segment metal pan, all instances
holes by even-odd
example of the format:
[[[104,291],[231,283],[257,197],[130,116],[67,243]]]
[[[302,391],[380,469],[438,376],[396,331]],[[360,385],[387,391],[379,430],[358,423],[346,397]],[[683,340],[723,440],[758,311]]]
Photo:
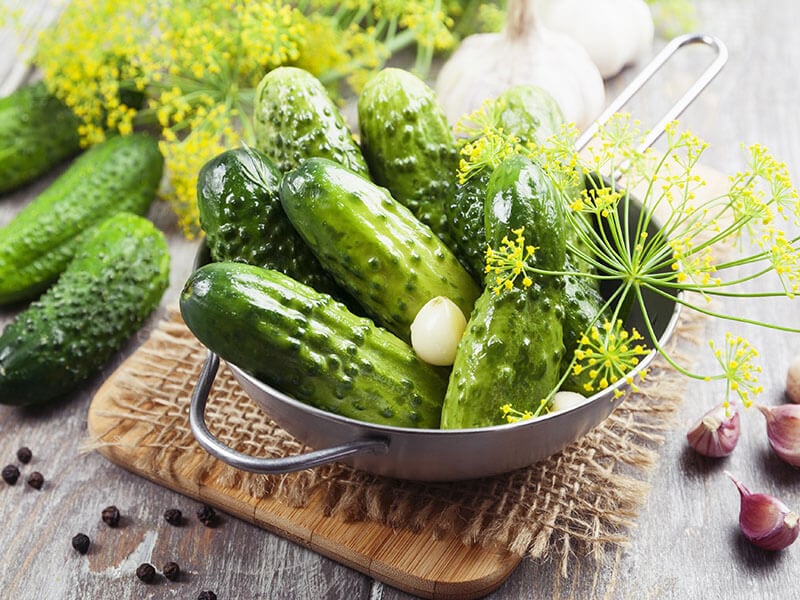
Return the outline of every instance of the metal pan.
[[[294,456],[268,459],[246,455],[227,446],[211,434],[205,423],[204,415],[209,393],[219,366],[219,357],[209,352],[191,399],[190,426],[197,441],[210,454],[239,469],[262,474],[288,473],[338,461],[375,474],[403,479],[426,481],[453,481],[491,476],[531,465],[560,451],[583,436],[608,417],[625,397],[615,398],[615,391],[626,389],[622,380],[569,409],[548,414],[536,419],[484,428],[453,430],[413,429],[372,424],[343,417],[307,405],[258,380],[232,364],[228,365],[236,379],[251,399],[282,428],[314,450]],[[578,139],[580,149],[596,134],[596,127],[618,111],[678,49],[691,44],[704,44],[716,52],[714,61],[661,120],[645,142],[647,148],[658,138],[667,124],[676,118],[709,83],[727,61],[727,52],[721,41],[705,34],[678,37],[667,45],[608,108],[598,121]],[[679,313],[679,304],[654,295],[646,299],[649,315],[661,344],[665,344],[674,333]],[[641,361],[633,375],[648,367],[656,356],[655,350]],[[641,329],[641,315],[633,314],[627,325]],[[636,224],[638,215],[632,213],[631,224]],[[653,234],[658,225],[652,223]]]

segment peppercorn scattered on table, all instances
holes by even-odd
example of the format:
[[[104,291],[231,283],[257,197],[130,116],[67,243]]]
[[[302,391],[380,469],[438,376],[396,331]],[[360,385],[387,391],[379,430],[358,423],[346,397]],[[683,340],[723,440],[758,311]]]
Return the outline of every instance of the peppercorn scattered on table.
[[[416,596],[385,583],[390,577],[373,577],[264,529],[143,478],[106,460],[99,452],[83,452],[89,406],[100,385],[143,341],[177,298],[192,269],[197,243],[182,237],[167,206],[156,201],[148,215],[167,236],[171,255],[170,282],[159,309],[104,369],[62,403],[26,409],[0,404],[0,590],[15,600],[93,598],[256,598],[405,600]],[[726,471],[752,491],[773,494],[795,512],[800,511],[799,471],[777,457],[768,444],[763,414],[754,408],[741,411],[741,436],[735,451],[725,459],[706,459],[689,448],[685,434],[703,413],[721,401],[725,387],[689,383],[672,427],[664,437],[643,442],[657,456],[639,515],[627,515],[637,526],[619,530],[629,545],[610,544],[599,558],[555,545],[542,559],[524,558],[488,597],[494,600],[525,598],[634,598],[683,599],[712,596],[751,599],[795,597],[797,545],[778,552],[763,551],[746,540],[738,528],[740,495]],[[790,75],[800,70],[800,50],[793,44],[796,7],[792,0],[756,3],[745,0],[696,0],[703,31],[715,34],[729,46],[730,58],[724,71],[682,117],[681,124],[712,144],[704,159],[706,166],[729,173],[744,169],[739,143],[761,143],[786,162],[795,184],[800,183],[800,123],[796,110],[800,81]],[[765,405],[783,405],[787,369],[800,348],[798,335],[759,328],[744,328],[743,334],[760,353],[762,393],[756,401]],[[629,107],[645,123],[683,90],[705,59],[703,49],[696,49],[658,76]],[[794,326],[800,323],[799,301],[758,298],[736,307],[742,319],[776,319]],[[23,68],[11,38],[0,35],[0,88],[7,93],[36,74]],[[50,175],[0,198],[0,226],[4,225],[68,166],[63,165]],[[707,339],[723,339],[731,325],[708,319],[696,333],[700,344],[683,348],[697,357],[696,370],[715,366],[713,355],[706,350]],[[635,74],[635,67],[607,82],[609,99]],[[0,326],[8,324],[23,306],[0,307]],[[508,511],[524,511],[531,507],[517,505],[508,497]],[[429,597],[458,597],[434,590]]]

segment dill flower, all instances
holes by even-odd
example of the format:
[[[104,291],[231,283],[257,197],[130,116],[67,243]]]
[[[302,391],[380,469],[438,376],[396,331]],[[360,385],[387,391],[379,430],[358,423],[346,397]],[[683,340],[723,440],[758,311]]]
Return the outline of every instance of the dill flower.
[[[526,289],[534,283],[528,272],[528,260],[534,256],[536,248],[530,245],[525,245],[524,228],[511,230],[515,237],[510,240],[506,235],[501,241],[501,247],[495,250],[488,246],[486,253],[486,263],[485,272],[494,279],[493,292],[498,295],[504,290],[513,288],[516,281],[521,275],[521,285]]]
[[[255,143],[250,121],[255,86],[268,71],[286,63],[308,69],[335,93],[341,81],[357,92],[369,76],[401,49],[417,46],[415,68],[424,77],[434,53],[454,46],[455,17],[462,7],[440,0],[368,0],[307,0],[291,3],[268,0],[156,0],[146,3],[132,3],[119,0],[74,0],[67,5],[55,26],[42,33],[34,58],[50,91],[74,111],[81,121],[80,134],[84,145],[99,143],[110,131],[125,135],[143,127],[161,136],[167,178],[165,198],[170,202],[187,237],[198,233],[196,192],[189,172],[219,149],[221,144]]]
[[[522,411],[516,409],[509,403],[504,404],[499,408],[502,414],[502,418],[508,423],[513,423],[534,418],[548,412],[548,402],[546,399],[542,399],[537,407],[535,411],[528,410]]]
[[[718,348],[712,340],[708,343],[723,372],[717,379],[724,379],[726,383],[726,390],[724,404],[727,410],[730,404],[730,397],[734,392],[745,407],[752,406],[753,397],[763,392],[763,387],[758,384],[758,376],[762,371],[761,367],[752,362],[758,357],[758,352],[743,338],[728,332],[725,337],[725,342],[722,348]]]

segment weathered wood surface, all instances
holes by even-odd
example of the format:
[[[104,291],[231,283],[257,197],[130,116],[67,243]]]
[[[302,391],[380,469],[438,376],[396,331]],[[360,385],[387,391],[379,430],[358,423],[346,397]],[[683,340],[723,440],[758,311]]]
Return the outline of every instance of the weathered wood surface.
[[[201,589],[215,589],[220,598],[276,598],[404,600],[412,597],[238,519],[227,517],[219,528],[206,529],[194,520],[177,529],[164,524],[161,514],[173,505],[192,515],[195,502],[126,472],[95,453],[79,454],[78,447],[86,432],[86,414],[92,394],[132,349],[134,343],[67,403],[34,411],[0,407],[0,464],[13,463],[15,450],[23,444],[33,448],[34,460],[22,473],[41,470],[47,482],[39,493],[20,482],[14,487],[0,485],[0,587],[7,597],[19,599],[138,598],[194,598]],[[694,419],[721,398],[721,389],[708,384],[692,386],[675,429],[660,450],[661,461],[652,478],[653,489],[628,546],[600,568],[589,558],[576,553],[567,578],[558,577],[556,560],[524,561],[490,599],[543,598],[751,599],[796,597],[797,544],[782,553],[762,553],[742,540],[736,526],[739,497],[723,470],[731,471],[754,490],[774,493],[795,509],[800,508],[800,473],[778,461],[768,450],[762,416],[753,410],[744,415],[742,441],[733,456],[721,462],[706,462],[687,452],[683,434]],[[698,0],[704,31],[720,36],[730,47],[730,62],[721,75],[683,117],[682,122],[712,144],[705,162],[728,173],[742,168],[739,142],[763,144],[788,163],[793,180],[800,183],[800,80],[800,50],[794,42],[800,13],[794,0]],[[763,353],[763,404],[781,403],[787,363],[800,349],[796,336],[736,326]],[[645,120],[677,95],[703,61],[703,52],[693,52],[669,70],[630,108]],[[171,285],[164,302],[173,302],[190,268],[194,245],[181,239],[167,210],[158,206],[150,216],[171,236],[173,260]],[[157,566],[175,559],[187,574],[180,582],[145,587],[132,576],[136,565],[148,559]],[[798,303],[753,301],[736,305],[741,316],[764,318],[776,315],[796,326],[800,321]],[[43,180],[0,202],[0,226],[48,182]],[[4,81],[17,46],[5,32],[0,32],[0,73]],[[95,545],[86,558],[72,552],[68,540],[79,530],[91,535]],[[125,515],[121,529],[112,531],[100,522],[100,511],[115,503]],[[731,326],[723,322],[710,324],[707,336],[719,340]],[[2,309],[0,322],[9,321],[15,311]],[[610,84],[616,90],[628,74]]]

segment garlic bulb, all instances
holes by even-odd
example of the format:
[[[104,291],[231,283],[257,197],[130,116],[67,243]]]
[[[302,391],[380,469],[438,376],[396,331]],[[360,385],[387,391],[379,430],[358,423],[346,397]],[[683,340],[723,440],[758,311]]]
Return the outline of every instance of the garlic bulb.
[[[787,404],[774,407],[757,406],[766,419],[767,436],[770,445],[778,457],[791,465],[800,466],[800,404]]]
[[[438,296],[429,301],[420,309],[411,325],[411,345],[421,360],[433,365],[444,366],[452,365],[456,356],[457,347],[466,327],[466,318],[458,306],[448,298],[442,296]]]
[[[436,91],[450,122],[454,124],[463,116],[477,109],[484,100],[496,97],[512,85],[525,84],[541,87],[553,96],[567,121],[583,129],[598,116],[604,105],[605,93],[602,77],[584,48],[566,35],[554,32],[542,26],[534,13],[534,0],[509,0],[506,26],[501,33],[474,34],[465,38],[440,71],[436,84]]]
[[[800,517],[789,509],[783,502],[768,494],[754,494],[745,486],[728,473],[729,477],[739,490],[741,501],[740,505],[739,526],[743,534],[751,543],[765,550],[782,550],[794,542],[800,532]]]
[[[700,454],[710,457],[721,457],[729,455],[735,448],[741,433],[739,414],[735,407],[726,408],[722,403],[707,412],[701,418],[690,430],[687,434],[687,439],[691,447]]]
[[[542,22],[549,29],[568,35],[584,47],[604,79],[618,74],[625,66],[633,63],[648,52],[652,45],[654,36],[654,22],[648,5],[642,0],[540,0],[538,6]]]

